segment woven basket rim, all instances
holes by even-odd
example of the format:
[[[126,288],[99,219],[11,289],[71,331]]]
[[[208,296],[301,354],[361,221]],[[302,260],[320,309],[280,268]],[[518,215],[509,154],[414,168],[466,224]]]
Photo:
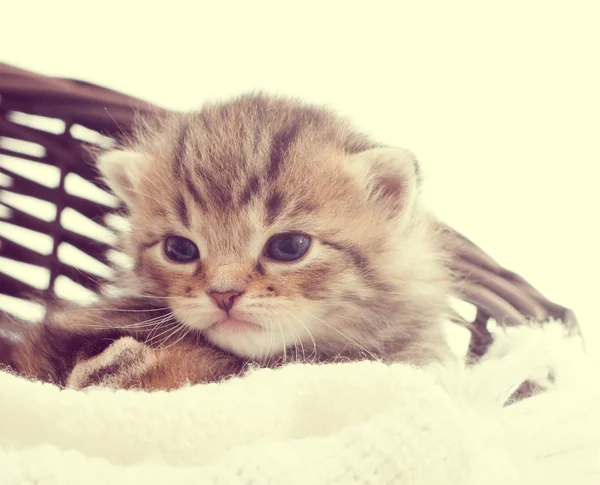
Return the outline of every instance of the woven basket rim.
[[[457,278],[456,295],[477,307],[477,315],[474,322],[462,322],[470,328],[472,335],[470,353],[471,359],[476,359],[485,353],[493,338],[486,326],[492,318],[502,325],[522,325],[534,320],[560,319],[571,333],[581,333],[576,318],[571,310],[550,301],[518,274],[506,269],[466,237],[440,222],[440,228],[455,239],[455,250],[452,270]],[[148,102],[89,82],[43,75],[0,62],[0,115],[13,109],[31,114],[62,119],[69,126],[77,123],[114,138],[130,128],[137,113],[158,113],[167,111]],[[32,160],[57,166],[61,169],[61,184],[67,172],[73,172],[102,187],[92,167],[83,162],[76,143],[68,133],[54,135],[11,123],[4,117],[0,116],[0,137],[7,136],[38,143],[49,148],[46,158]],[[66,230],[57,223],[43,225],[33,217],[14,207],[10,207],[14,217],[1,219],[21,226],[49,231],[53,237],[87,249],[99,261],[107,246]],[[58,259],[55,246],[50,257],[45,258],[0,235],[0,255],[22,261],[28,261],[50,269],[56,273],[50,279],[69,271]],[[0,166],[0,174],[17,179],[22,192],[55,202],[59,209],[77,202],[66,193],[62,184],[57,190],[46,189]],[[51,299],[51,292],[32,292],[25,283],[0,273],[3,280],[2,292],[15,295],[35,294]],[[79,202],[86,216],[94,217],[93,205]],[[70,276],[81,284],[82,280],[71,272]],[[109,210],[98,208],[98,217]],[[3,206],[10,205],[0,201]]]

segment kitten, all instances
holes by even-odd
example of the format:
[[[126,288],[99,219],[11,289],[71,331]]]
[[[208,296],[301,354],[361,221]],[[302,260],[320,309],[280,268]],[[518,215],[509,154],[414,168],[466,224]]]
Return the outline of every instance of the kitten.
[[[123,239],[124,249],[136,262],[127,278],[129,290],[167,302],[180,322],[202,333],[217,346],[241,356],[260,360],[303,344],[305,352],[323,358],[364,354],[391,360],[400,359],[420,362],[438,358],[446,349],[439,320],[446,314],[449,277],[443,246],[435,221],[423,210],[418,197],[418,177],[415,159],[407,151],[381,147],[329,112],[289,100],[250,94],[223,104],[211,105],[194,114],[174,114],[144,125],[120,149],[99,156],[98,166],[110,187],[129,206],[131,230]]]
[[[151,306],[168,306],[178,324],[226,352],[244,359],[269,365],[274,359],[324,361],[366,358],[422,364],[451,357],[440,322],[450,314],[448,300],[451,278],[447,263],[447,248],[440,228],[420,203],[418,166],[410,152],[377,144],[329,111],[290,100],[259,95],[246,95],[225,103],[209,105],[197,113],[165,115],[140,122],[134,135],[118,148],[98,156],[98,168],[111,189],[127,205],[129,230],[121,236],[121,248],[132,258],[133,266],[115,281],[125,294],[142,297]]]

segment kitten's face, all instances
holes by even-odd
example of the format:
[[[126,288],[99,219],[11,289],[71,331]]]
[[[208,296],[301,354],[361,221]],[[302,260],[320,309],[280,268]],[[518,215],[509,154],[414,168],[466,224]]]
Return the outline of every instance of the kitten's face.
[[[180,322],[202,332],[213,344],[244,357],[262,359],[284,353],[306,358],[313,356],[354,355],[364,350],[382,357],[388,341],[407,341],[417,335],[431,334],[431,320],[439,317],[445,274],[427,222],[416,223],[414,160],[405,152],[376,149],[329,114],[290,103],[259,98],[244,98],[229,104],[206,109],[197,115],[175,116],[135,139],[130,152],[112,152],[100,159],[100,167],[115,190],[130,207],[131,233],[125,245],[135,261],[134,278],[140,293],[165,298]]]

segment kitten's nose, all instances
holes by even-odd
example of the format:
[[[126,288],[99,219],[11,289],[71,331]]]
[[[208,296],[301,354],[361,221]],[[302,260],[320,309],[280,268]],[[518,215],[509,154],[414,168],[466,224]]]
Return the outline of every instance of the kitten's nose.
[[[217,306],[221,309],[225,311],[229,311],[232,307],[236,298],[243,292],[239,291],[235,291],[219,292],[212,290],[208,292],[210,297],[214,300]]]

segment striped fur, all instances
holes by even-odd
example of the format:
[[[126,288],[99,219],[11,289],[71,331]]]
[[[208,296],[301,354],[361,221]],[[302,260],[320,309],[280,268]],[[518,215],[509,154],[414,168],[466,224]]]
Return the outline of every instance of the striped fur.
[[[410,154],[381,147],[329,111],[290,100],[250,94],[188,114],[171,114],[140,122],[137,133],[117,150],[99,157],[99,168],[109,184],[129,206],[131,230],[121,241],[136,264],[120,283],[131,291],[166,299],[181,322],[199,331],[213,344],[244,357],[261,361],[298,354],[307,359],[356,358],[365,357],[424,362],[448,354],[439,321],[447,314],[447,295],[450,279],[446,263],[445,243],[418,199],[418,166]],[[262,325],[265,332],[234,335],[216,331],[211,325],[221,317],[207,295],[208,291],[244,291],[235,308],[244,319]],[[277,263],[264,256],[264,246],[273,234],[298,230],[313,237],[311,247],[304,259],[294,263]],[[200,248],[200,260],[191,264],[173,264],[164,257],[161,246],[167,235],[180,235],[193,241]]]
[[[127,204],[129,229],[121,235],[120,246],[131,258],[133,266],[120,272],[114,283],[127,298],[106,298],[89,309],[66,308],[53,311],[43,325],[30,329],[18,343],[0,340],[0,363],[28,376],[76,388],[98,385],[168,390],[188,382],[208,382],[241,373],[249,361],[275,366],[289,360],[324,361],[366,358],[422,364],[450,356],[440,323],[449,313],[447,296],[451,282],[447,262],[447,243],[419,201],[419,169],[413,157],[405,151],[383,148],[325,109],[261,95],[248,95],[189,114],[170,114],[140,121],[135,135],[114,150],[99,156],[98,167],[111,188]],[[301,260],[291,263],[276,262],[265,256],[265,246],[274,234],[295,231],[312,236],[311,248]],[[223,314],[208,297],[209,291],[243,291],[235,305],[236,317],[260,325],[260,332],[224,332],[213,327]],[[200,259],[190,264],[173,264],[163,254],[164,239],[171,234],[189,238],[199,247]]]
[[[232,355],[214,348],[195,333],[188,333],[181,323],[171,318],[167,309],[149,304],[146,299],[122,298],[107,298],[101,302],[88,307],[67,306],[51,308],[43,324],[31,324],[0,315],[0,329],[10,330],[15,339],[0,338],[0,365],[25,377],[77,389],[98,385],[121,388],[160,389],[172,389],[187,383],[201,383],[218,381],[243,371],[244,362]]]

